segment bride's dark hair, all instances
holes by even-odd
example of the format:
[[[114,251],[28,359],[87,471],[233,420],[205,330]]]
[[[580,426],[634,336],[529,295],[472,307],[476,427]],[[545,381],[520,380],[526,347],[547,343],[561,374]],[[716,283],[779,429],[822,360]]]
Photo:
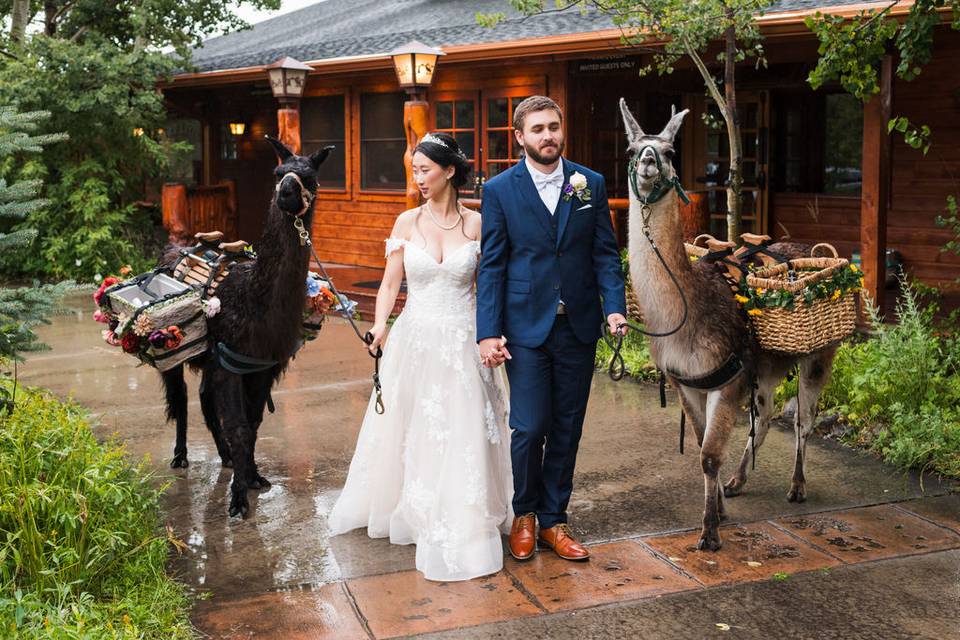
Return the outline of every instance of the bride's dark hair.
[[[449,181],[459,196],[459,191],[467,182],[472,170],[472,166],[454,138],[450,134],[442,132],[434,132],[426,134],[414,149],[414,153],[420,152],[445,169],[451,166],[455,167],[455,172]]]

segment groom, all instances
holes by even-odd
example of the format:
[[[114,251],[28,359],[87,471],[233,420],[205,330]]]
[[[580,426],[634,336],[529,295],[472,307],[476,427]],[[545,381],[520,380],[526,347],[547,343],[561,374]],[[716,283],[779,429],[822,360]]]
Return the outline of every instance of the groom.
[[[513,507],[515,515],[509,540],[510,553],[518,560],[531,558],[539,541],[567,560],[586,560],[590,552],[576,540],[567,524],[566,510],[572,490],[574,466],[593,374],[596,345],[604,318],[612,333],[625,321],[624,285],[602,175],[561,158],[564,147],[563,117],[558,105],[548,97],[534,95],[518,104],[513,115],[514,134],[526,157],[485,184],[482,203],[482,252],[477,279],[477,335],[482,362],[492,368],[505,362],[510,386],[511,453],[514,483]]]

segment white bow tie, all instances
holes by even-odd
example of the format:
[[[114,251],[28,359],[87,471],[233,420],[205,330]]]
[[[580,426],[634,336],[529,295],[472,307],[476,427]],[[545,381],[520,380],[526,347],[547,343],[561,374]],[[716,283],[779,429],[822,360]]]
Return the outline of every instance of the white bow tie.
[[[540,175],[534,175],[533,178],[535,185],[538,191],[541,191],[548,186],[553,186],[557,188],[562,188],[564,180],[563,174],[559,174],[555,175],[544,176]]]

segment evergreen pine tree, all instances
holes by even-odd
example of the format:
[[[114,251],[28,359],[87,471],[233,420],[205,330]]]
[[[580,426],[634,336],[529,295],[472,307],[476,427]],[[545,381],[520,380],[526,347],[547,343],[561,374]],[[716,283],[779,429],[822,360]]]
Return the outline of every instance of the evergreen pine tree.
[[[4,175],[11,175],[24,154],[41,152],[43,146],[67,138],[62,134],[35,134],[41,123],[50,116],[47,112],[19,113],[14,107],[0,107],[0,204],[0,228],[8,231],[0,231],[0,253],[30,244],[37,235],[36,230],[22,227],[27,215],[45,206],[49,203],[39,196],[43,184],[40,180],[9,180]],[[34,284],[30,287],[0,288],[0,363],[23,360],[19,353],[49,348],[40,342],[33,330],[39,324],[47,322],[46,318],[56,312],[59,303],[65,293],[75,287],[70,281],[57,284]],[[3,401],[3,392],[0,388],[0,405]]]

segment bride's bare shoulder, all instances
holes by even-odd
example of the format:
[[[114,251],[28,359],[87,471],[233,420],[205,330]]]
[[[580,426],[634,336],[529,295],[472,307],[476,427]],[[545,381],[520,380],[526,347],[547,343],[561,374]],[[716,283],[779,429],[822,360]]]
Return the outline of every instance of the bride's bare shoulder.
[[[394,237],[409,238],[410,234],[416,223],[416,219],[419,212],[419,208],[413,208],[403,212],[396,218],[392,234]]]
[[[481,216],[479,212],[469,208],[463,207],[461,211],[464,217],[464,231],[467,236],[473,239],[479,240],[481,229]]]

